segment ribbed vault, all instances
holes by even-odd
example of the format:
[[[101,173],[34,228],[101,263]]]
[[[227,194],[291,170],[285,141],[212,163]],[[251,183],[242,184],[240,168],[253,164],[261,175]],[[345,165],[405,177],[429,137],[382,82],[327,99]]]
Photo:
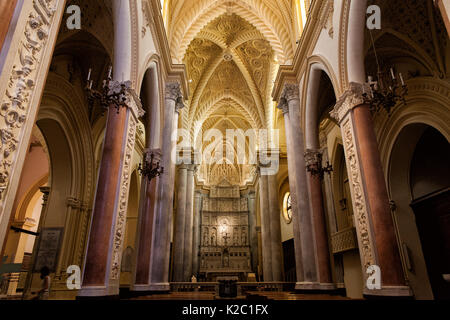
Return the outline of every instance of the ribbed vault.
[[[196,141],[205,132],[211,129],[219,129],[225,139],[227,129],[238,129],[244,132],[250,129],[263,129],[272,127],[273,105],[271,101],[271,94],[276,67],[280,63],[285,63],[293,57],[295,43],[293,25],[292,1],[246,0],[225,1],[221,0],[172,0],[169,5],[166,22],[173,61],[185,63],[189,80],[190,92],[188,102],[182,112],[180,125],[191,131],[191,137]],[[237,164],[232,161],[231,165],[220,166],[220,170],[225,170],[227,166],[232,165],[233,171],[240,174],[239,181],[249,180],[240,173],[253,171],[247,165]],[[212,163],[200,169],[199,174],[206,183],[211,182],[215,179],[208,176],[218,167]],[[202,147],[202,151],[215,152],[223,147],[232,148],[228,141],[222,146],[215,145],[214,149]],[[250,145],[248,137],[245,144],[246,158],[251,148],[255,151],[257,140]],[[234,146],[234,152],[240,151]]]

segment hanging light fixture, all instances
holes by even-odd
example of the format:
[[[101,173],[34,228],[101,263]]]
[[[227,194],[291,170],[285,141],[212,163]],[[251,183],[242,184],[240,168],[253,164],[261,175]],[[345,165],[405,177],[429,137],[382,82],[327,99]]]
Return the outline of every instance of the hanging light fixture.
[[[389,117],[391,114],[392,108],[396,106],[399,101],[406,103],[405,97],[408,93],[408,88],[404,80],[402,73],[396,73],[393,67],[388,70],[381,70],[378,58],[374,41],[372,36],[372,32],[370,30],[370,34],[375,56],[377,67],[377,77],[376,81],[372,76],[368,76],[368,80],[364,89],[363,97],[366,104],[368,104],[373,112],[378,112],[381,108],[385,109]]]
[[[141,176],[143,176],[147,177],[150,182],[153,178],[154,178],[161,175],[164,171],[164,167],[160,167],[159,160],[155,165],[154,158],[154,154],[150,152],[150,160],[148,160],[148,154],[145,155],[144,162],[142,166],[141,162],[138,167],[138,170]]]

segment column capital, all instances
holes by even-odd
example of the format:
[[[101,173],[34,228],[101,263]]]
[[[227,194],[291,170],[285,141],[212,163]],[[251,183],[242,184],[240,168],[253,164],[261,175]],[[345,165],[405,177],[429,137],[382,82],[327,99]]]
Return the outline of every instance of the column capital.
[[[299,85],[295,83],[286,83],[284,86],[281,96],[282,100],[283,98],[288,102],[292,100],[298,100],[300,99],[299,92]]]
[[[181,86],[179,82],[168,82],[167,84],[166,82],[165,93],[165,99],[167,100],[171,100],[175,101],[176,105],[175,106],[175,112],[180,113],[180,111],[184,106],[183,97],[181,89]]]
[[[283,97],[281,97],[279,103],[278,102],[277,108],[281,110],[283,114],[284,115],[289,113],[289,106],[287,100]]]
[[[189,164],[191,165],[187,165],[187,170],[193,172],[193,175],[196,174],[196,173],[198,169],[198,165],[194,164]]]
[[[317,149],[307,149],[305,153],[304,152],[305,162],[306,166],[310,166],[319,164],[322,160],[322,151]]]
[[[330,113],[330,116],[335,119],[340,123],[345,117],[349,111],[358,106],[364,103],[364,98],[363,94],[369,91],[370,89],[367,84],[363,84],[359,83],[351,82],[348,89],[344,93],[338,100],[334,108]]]
[[[145,160],[150,160],[151,156],[152,154],[153,156],[153,161],[156,162],[161,162],[162,156],[162,150],[158,148],[154,149],[153,149],[148,148],[144,150],[144,156]]]
[[[145,113],[143,108],[142,103],[138,95],[132,86],[132,82],[128,80],[129,81],[122,81],[124,82],[118,81],[113,80],[109,82],[108,90],[109,88],[108,95],[120,94],[124,89],[125,93],[122,96],[124,100],[124,104],[131,110],[133,114],[137,119],[142,117]]]

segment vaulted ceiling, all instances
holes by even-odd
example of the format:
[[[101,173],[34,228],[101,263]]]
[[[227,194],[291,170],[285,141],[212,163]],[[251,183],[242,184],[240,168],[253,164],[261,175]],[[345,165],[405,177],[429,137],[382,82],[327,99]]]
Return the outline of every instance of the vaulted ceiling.
[[[173,61],[186,64],[190,90],[190,95],[186,107],[182,111],[180,125],[184,128],[191,130],[192,138],[196,138],[198,133],[217,128],[226,137],[226,129],[253,129],[272,128],[274,108],[271,96],[275,74],[279,64],[289,63],[294,54],[296,33],[294,29],[296,22],[294,6],[294,0],[236,0],[232,1],[214,0],[171,0],[166,8],[166,25]],[[229,164],[235,167],[229,172],[250,172],[241,166]],[[205,174],[211,173],[211,168],[204,168]]]

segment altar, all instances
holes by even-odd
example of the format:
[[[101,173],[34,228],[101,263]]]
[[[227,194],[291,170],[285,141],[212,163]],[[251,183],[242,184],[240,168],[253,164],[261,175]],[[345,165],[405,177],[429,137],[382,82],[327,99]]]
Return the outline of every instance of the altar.
[[[200,265],[199,276],[207,281],[218,281],[218,278],[231,278],[238,281],[247,281],[247,274],[252,272],[251,267],[251,252],[249,242],[249,216],[247,198],[241,197],[240,193],[239,186],[233,186],[224,181],[219,185],[211,188],[209,196],[204,198],[201,213],[201,230]]]

